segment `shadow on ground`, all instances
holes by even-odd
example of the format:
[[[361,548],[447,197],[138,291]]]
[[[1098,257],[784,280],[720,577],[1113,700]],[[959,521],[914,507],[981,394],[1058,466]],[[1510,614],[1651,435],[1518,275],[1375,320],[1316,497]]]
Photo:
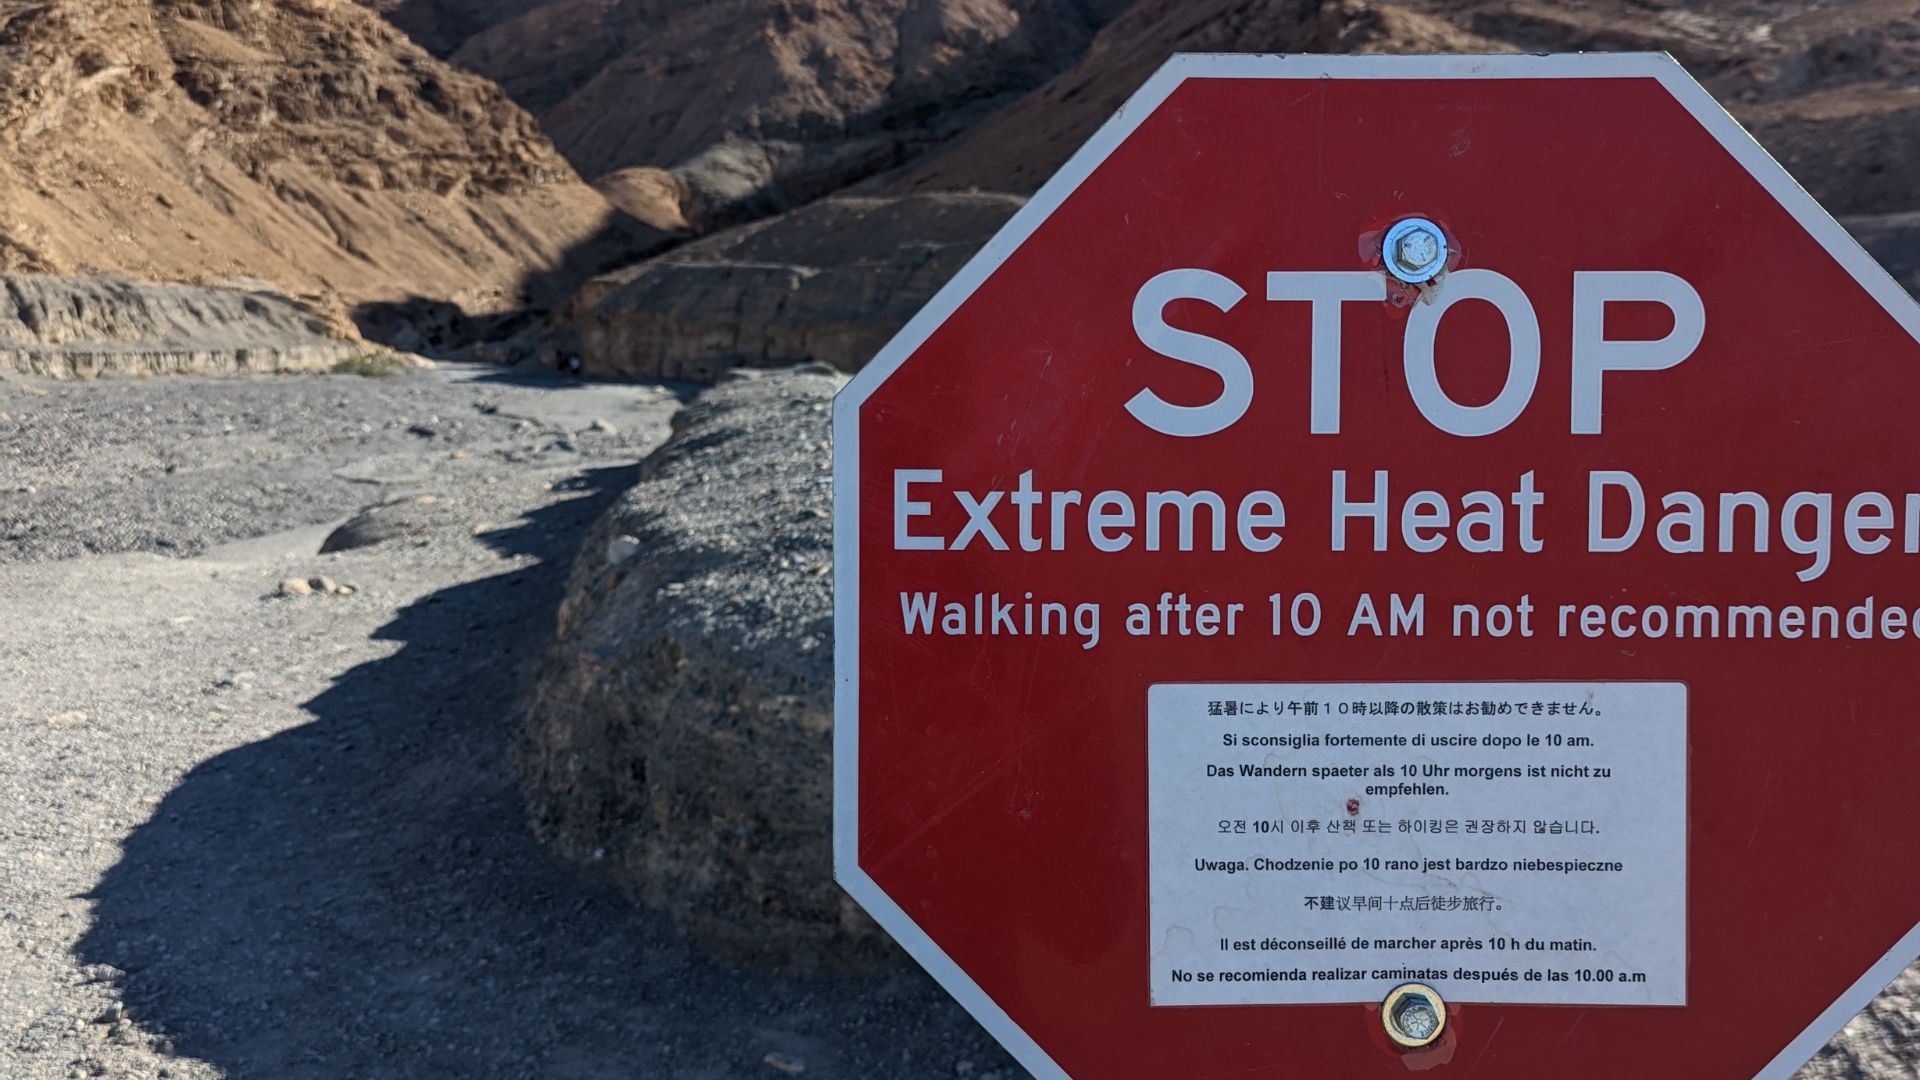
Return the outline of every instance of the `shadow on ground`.
[[[80,962],[122,968],[126,1014],[170,1039],[178,1053],[212,1062],[237,1078],[768,1077],[767,1052],[805,1059],[809,1077],[953,1076],[961,1060],[976,1062],[975,1080],[1006,1060],[915,971],[873,983],[775,977],[720,968],[683,944],[654,916],[572,877],[530,840],[507,758],[524,657],[544,637],[581,533],[632,476],[630,467],[582,474],[579,498],[553,506],[488,540],[541,561],[524,569],[442,590],[401,611],[377,636],[402,643],[395,655],[353,669],[308,703],[314,722],[223,754],[193,770],[126,842],[122,858],[96,886],[94,924],[77,947]]]

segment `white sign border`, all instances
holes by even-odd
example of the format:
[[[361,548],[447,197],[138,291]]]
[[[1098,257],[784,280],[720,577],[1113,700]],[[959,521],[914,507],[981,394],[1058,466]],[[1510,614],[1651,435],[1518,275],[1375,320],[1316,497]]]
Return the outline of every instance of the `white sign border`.
[[[1042,1080],[1070,1080],[1070,1076],[869,877],[858,862],[858,460],[858,419],[861,406],[1183,81],[1196,78],[1397,80],[1653,78],[1919,343],[1920,307],[1851,237],[1673,58],[1663,53],[1581,53],[1537,55],[1368,55],[1178,54],[1169,59],[840,392],[834,402],[834,543],[835,613],[834,862],[836,879],[911,956],[1029,1071]],[[1920,954],[1920,923],[1915,927],[1756,1075],[1756,1080],[1787,1080]]]

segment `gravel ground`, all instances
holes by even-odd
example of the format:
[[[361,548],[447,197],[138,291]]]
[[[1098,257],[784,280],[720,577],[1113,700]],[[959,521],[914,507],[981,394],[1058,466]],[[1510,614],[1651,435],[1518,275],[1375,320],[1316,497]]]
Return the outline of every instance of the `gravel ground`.
[[[497,482],[526,469],[561,468],[613,455],[631,458],[649,448],[679,398],[664,386],[577,385],[559,390],[493,370],[446,369],[381,378],[306,375],[52,382],[9,376],[0,382],[0,563],[128,551],[194,556],[221,542],[334,519],[395,493],[450,490]]]
[[[0,378],[0,962],[0,1078],[73,1078],[693,1078],[806,1076],[1014,1079],[1025,1075],[916,970],[870,980],[776,976],[720,966],[675,936],[661,919],[577,879],[532,842],[505,755],[527,660],[547,635],[567,568],[588,525],[633,478],[632,464],[661,440],[682,396],[671,387],[560,385],[490,369],[446,368],[385,379],[327,376],[103,381],[92,385]],[[1911,969],[1806,1070],[1802,1080],[1919,1077],[1920,979]],[[335,523],[367,506],[394,501],[395,536],[374,546],[317,554]],[[278,597],[280,581],[321,575],[354,591]]]
[[[0,379],[0,780],[0,1075],[12,1080],[88,1077],[456,1078],[782,1077],[779,1062],[803,1061],[807,1077],[1021,1076],[970,1021],[915,970],[866,981],[738,971],[704,958],[654,916],[575,878],[531,840],[505,753],[526,659],[544,638],[579,537],[659,440],[681,398],[671,387],[548,385],[482,369],[446,368],[385,379],[327,376],[103,381],[86,384]],[[373,546],[316,554],[335,523],[365,506],[406,497],[403,534]],[[323,575],[353,592],[278,597],[280,581]]]

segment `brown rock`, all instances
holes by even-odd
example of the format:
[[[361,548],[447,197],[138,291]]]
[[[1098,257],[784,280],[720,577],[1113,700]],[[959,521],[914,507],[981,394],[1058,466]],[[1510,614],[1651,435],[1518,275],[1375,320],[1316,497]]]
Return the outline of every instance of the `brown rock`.
[[[367,353],[369,346],[353,339],[352,330],[306,304],[263,289],[234,289],[141,283],[105,276],[74,279],[0,273],[0,370],[18,370],[56,377],[90,377],[104,373],[247,372],[326,369],[350,357]]]
[[[1832,214],[1877,214],[1920,207],[1920,190],[1913,182],[1915,163],[1920,161],[1920,85],[1876,83],[1821,90],[1784,101],[1736,107],[1736,112],[1757,138]]]
[[[669,233],[682,233],[689,229],[687,211],[691,194],[685,181],[667,170],[649,167],[631,167],[614,171],[596,180],[593,185],[613,206],[652,228]]]
[[[1920,298],[1920,211],[1900,214],[1843,219],[1842,223],[1867,252],[1909,293]]]
[[[669,166],[692,186],[710,216],[719,219],[784,207],[834,190],[852,179],[891,167],[944,137],[997,98],[1033,87],[1074,60],[1098,26],[1124,6],[1124,0],[716,0],[695,4],[663,0],[556,0],[477,34],[452,54],[457,63],[495,79],[518,101],[541,117],[561,150],[588,177],[635,165]]]
[[[813,360],[848,372],[862,367],[1023,203],[1017,196],[941,194],[886,198],[834,198],[698,241],[663,256],[589,282],[575,301],[568,327],[587,372],[600,375],[713,381],[732,368],[781,366]]]
[[[891,183],[891,190],[963,190],[975,188],[1029,192],[1037,188],[1171,55],[1178,52],[1296,52],[1503,51],[1506,47],[1457,28],[1441,19],[1396,6],[1314,0],[1141,0],[1099,33],[1083,59],[1072,69],[988,119]]]
[[[1814,7],[1785,0],[1757,0],[1743,5],[1564,4],[1546,0],[1432,0],[1401,5],[1344,0],[1141,0],[1100,32],[1077,65],[889,181],[886,190],[1034,190],[1169,56],[1180,51],[1304,52],[1670,51],[1753,131],[1757,138],[1833,213],[1875,214],[1920,208],[1910,165],[1920,154],[1920,7],[1909,0]]]
[[[321,554],[360,549],[399,539],[417,540],[456,522],[458,514],[432,496],[405,496],[365,509],[329,533],[318,549]]]
[[[471,37],[489,28],[543,6],[547,0],[371,0],[370,5],[416,42],[436,56],[445,58]]]
[[[371,12],[350,2],[252,3],[229,0],[62,0],[0,15],[0,271],[115,271],[139,278],[205,283],[240,276],[271,281],[289,293],[336,295],[352,301],[410,295],[461,296],[472,306],[504,305],[616,220],[611,206],[577,178],[528,116],[490,83],[435,60]]]
[[[1737,6],[1672,4],[1655,11],[1625,4],[1567,5],[1541,0],[1449,0],[1439,5],[1451,21],[1524,50],[1643,50],[1672,52],[1831,213],[1842,214],[1883,213],[1920,207],[1920,196],[1909,180],[1920,140],[1920,6],[1909,0],[1811,6],[1786,0],[1762,0]]]

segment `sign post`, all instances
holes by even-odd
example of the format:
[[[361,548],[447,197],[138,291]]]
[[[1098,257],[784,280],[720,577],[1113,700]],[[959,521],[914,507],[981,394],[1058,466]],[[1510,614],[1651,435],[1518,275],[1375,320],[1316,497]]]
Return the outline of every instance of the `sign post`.
[[[1907,827],[1920,715],[1920,310],[1678,66],[1664,56],[1336,57],[1220,56],[1172,59],[844,391],[836,404],[836,865],[844,887],[1039,1077],[1340,1076],[1787,1077],[1920,951],[1920,831]]]

